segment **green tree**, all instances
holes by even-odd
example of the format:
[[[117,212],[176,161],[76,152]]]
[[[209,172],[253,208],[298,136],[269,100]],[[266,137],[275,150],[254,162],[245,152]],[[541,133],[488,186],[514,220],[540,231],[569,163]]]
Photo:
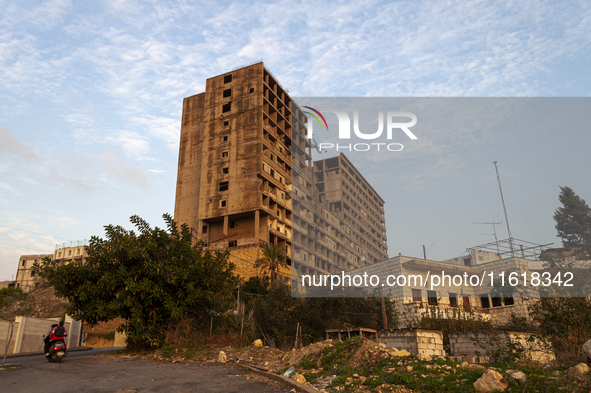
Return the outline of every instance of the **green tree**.
[[[553,217],[556,222],[556,228],[561,239],[564,247],[578,248],[587,253],[591,253],[591,208],[587,205],[586,201],[582,199],[569,187],[560,187],[559,201],[564,205],[556,210]]]
[[[263,265],[262,273],[263,275],[269,272],[271,280],[271,286],[275,282],[277,278],[277,274],[281,266],[286,266],[286,256],[283,250],[281,250],[276,244],[270,243],[272,244],[266,244],[263,248],[263,254],[262,258],[257,259],[255,263]]]
[[[56,295],[67,298],[71,303],[67,314],[91,324],[123,317],[127,322],[121,328],[128,334],[128,343],[144,346],[161,346],[164,342],[166,330],[186,317],[205,323],[211,315],[220,313],[231,307],[234,289],[238,279],[233,273],[234,265],[228,262],[228,252],[209,252],[203,242],[194,243],[188,227],[184,225],[179,229],[169,214],[164,214],[167,230],[152,227],[137,215],[130,218],[139,233],[111,225],[105,226],[106,238],[91,237],[86,264],[74,263],[62,266],[48,259],[32,268],[56,290]]]

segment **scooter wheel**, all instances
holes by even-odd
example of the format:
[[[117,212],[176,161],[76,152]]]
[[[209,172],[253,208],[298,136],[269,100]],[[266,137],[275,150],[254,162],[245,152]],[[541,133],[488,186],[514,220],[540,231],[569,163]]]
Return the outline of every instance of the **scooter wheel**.
[[[57,363],[61,363],[62,359],[62,357],[58,356],[56,356],[56,361]]]

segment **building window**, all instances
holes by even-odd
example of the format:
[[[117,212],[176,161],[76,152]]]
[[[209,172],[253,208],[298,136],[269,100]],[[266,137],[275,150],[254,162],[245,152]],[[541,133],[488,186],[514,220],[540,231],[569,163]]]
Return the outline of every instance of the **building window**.
[[[228,243],[228,247],[236,247],[237,245],[237,240],[232,240],[234,241],[229,241]]]
[[[303,254],[303,261],[306,261],[306,254]]]
[[[506,306],[513,305],[514,305],[514,298],[512,296],[508,296],[503,298],[504,303]]]
[[[252,93],[256,90],[254,88],[250,88],[249,91],[249,93]]]
[[[471,262],[470,258],[466,258],[462,261],[464,261],[464,265],[467,266],[471,266]]]
[[[58,253],[58,258],[61,258],[61,252]]]
[[[232,82],[232,75],[226,75],[224,78],[224,84]]]
[[[224,127],[229,126],[229,121],[224,121],[223,124]]]
[[[229,97],[230,97],[232,93],[231,90],[232,89],[227,89],[223,91],[223,96],[224,98]]]
[[[222,137],[222,142],[228,142],[229,137],[227,135],[225,136]]]
[[[223,151],[222,154],[222,158],[225,158],[229,156],[229,151],[225,150],[227,151]]]
[[[69,250],[68,255],[69,256],[73,255],[72,254],[72,250]]]
[[[208,228],[207,226],[202,226],[202,232],[203,234],[207,234]]]
[[[235,222],[233,221],[229,223],[229,227],[232,228],[236,227],[235,226]]]
[[[428,304],[431,305],[437,305],[438,303],[438,301],[436,291],[427,291]]]
[[[26,262],[24,259],[22,262],[22,266],[24,267]]]
[[[495,307],[500,307],[502,306],[502,302],[500,297],[492,297],[492,306]]]
[[[227,201],[225,200],[221,200],[220,202],[220,206],[222,207],[226,207],[227,203]]]
[[[231,110],[231,101],[230,103],[224,104],[222,108],[222,112],[224,113],[232,111]]]
[[[482,308],[490,308],[490,304],[489,300],[488,295],[482,295],[481,297],[480,295],[481,304]]]
[[[222,173],[224,174],[228,174],[229,172],[229,168],[225,167],[227,168],[222,168]]]
[[[228,182],[226,181],[224,182],[220,182],[219,185],[219,191],[227,191],[228,189]]]
[[[449,302],[451,307],[458,307],[457,293],[449,293]]]
[[[422,301],[422,297],[421,290],[419,289],[412,289],[412,294],[413,302],[420,302]]]

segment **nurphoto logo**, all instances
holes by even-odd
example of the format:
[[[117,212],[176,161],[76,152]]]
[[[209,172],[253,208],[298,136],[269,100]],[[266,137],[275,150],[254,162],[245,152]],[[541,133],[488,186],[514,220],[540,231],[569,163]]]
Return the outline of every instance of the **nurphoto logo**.
[[[406,136],[412,140],[418,139],[410,128],[417,124],[417,116],[411,112],[391,111],[386,112],[386,119],[384,122],[384,111],[378,111],[378,130],[372,133],[365,133],[360,130],[359,123],[359,111],[353,111],[353,133],[357,138],[365,140],[375,140],[381,137],[385,127],[386,131],[386,140],[391,141],[394,134],[394,130],[402,130]],[[339,140],[350,140],[352,136],[351,127],[351,121],[349,115],[344,110],[331,108],[320,111],[308,106],[303,107],[311,111],[303,111],[309,116],[307,124],[307,138],[312,139],[314,135],[314,123],[318,124],[322,130],[328,130],[328,124],[322,112],[327,112],[335,114],[338,120],[338,136]],[[378,150],[383,146],[390,151],[402,151],[404,146],[400,143],[386,143],[384,142],[360,143],[344,145],[323,142],[318,144],[319,149],[327,149],[364,151],[368,151],[374,148]],[[400,119],[410,119],[410,121],[401,122]]]

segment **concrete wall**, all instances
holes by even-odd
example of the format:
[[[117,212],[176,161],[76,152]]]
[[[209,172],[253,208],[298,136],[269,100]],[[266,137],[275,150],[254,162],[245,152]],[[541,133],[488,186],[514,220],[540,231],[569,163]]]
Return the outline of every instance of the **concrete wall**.
[[[445,356],[445,352],[443,346],[443,332],[439,329],[390,329],[381,331],[378,336],[378,342],[384,344],[389,348],[395,348],[399,350],[405,350],[416,355],[420,354],[424,354],[432,356]]]
[[[0,354],[3,354],[6,346],[6,342],[10,334],[9,325],[9,321],[0,321]],[[19,328],[19,323],[14,323],[13,326],[12,336],[9,345],[7,354],[14,354],[14,345]]]
[[[15,281],[0,281],[0,289],[8,288],[11,287],[15,287]]]
[[[16,319],[12,338],[9,344],[9,353],[43,352],[44,346],[43,335],[47,335],[50,329],[51,325],[59,322],[59,318],[47,318],[49,319],[18,316]],[[81,325],[79,321],[73,320],[67,315],[64,325],[68,332],[67,344],[70,349],[78,346],[80,330]],[[8,321],[0,321],[0,351],[3,352],[7,337],[8,325]]]

